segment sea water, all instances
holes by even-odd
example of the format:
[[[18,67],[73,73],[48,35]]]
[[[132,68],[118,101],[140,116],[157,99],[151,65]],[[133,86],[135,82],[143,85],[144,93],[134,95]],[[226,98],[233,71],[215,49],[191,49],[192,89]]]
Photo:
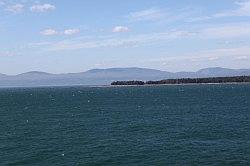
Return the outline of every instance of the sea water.
[[[109,166],[120,165],[124,166],[165,165],[250,165],[250,84],[229,84],[227,85],[197,85],[122,87],[58,87],[36,88],[10,88],[0,89],[0,165],[58,165]]]

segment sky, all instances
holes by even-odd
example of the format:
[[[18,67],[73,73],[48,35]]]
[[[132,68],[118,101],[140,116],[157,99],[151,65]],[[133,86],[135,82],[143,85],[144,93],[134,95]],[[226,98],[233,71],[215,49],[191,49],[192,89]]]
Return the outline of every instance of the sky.
[[[99,68],[126,67],[141,67],[157,69],[174,72],[183,71],[195,71],[206,67],[250,68],[250,0],[153,0],[107,0],[103,1],[98,0],[0,0],[0,73],[13,75],[30,71],[41,71],[53,73],[67,73],[82,72],[90,69]]]

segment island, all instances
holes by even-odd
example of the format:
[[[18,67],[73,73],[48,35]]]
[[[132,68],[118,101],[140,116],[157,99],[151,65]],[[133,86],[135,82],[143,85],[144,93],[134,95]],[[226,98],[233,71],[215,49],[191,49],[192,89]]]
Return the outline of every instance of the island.
[[[115,81],[110,84],[112,85],[139,85],[137,86],[146,85],[162,85],[167,84],[171,85],[178,84],[197,84],[222,83],[250,83],[250,76],[235,76],[231,77],[217,77],[199,78],[187,78],[171,79],[167,79],[156,81],[140,81],[136,80],[130,81]]]

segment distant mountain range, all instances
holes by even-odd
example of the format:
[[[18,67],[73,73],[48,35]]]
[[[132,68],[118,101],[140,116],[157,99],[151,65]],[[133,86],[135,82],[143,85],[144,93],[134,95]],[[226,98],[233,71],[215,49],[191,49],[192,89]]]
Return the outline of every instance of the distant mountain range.
[[[59,86],[82,85],[109,85],[111,82],[119,80],[119,81],[136,80],[148,81],[149,80],[157,80],[175,78],[191,78],[214,77],[218,77],[241,76],[250,76],[250,69],[230,69],[217,67],[215,68],[210,68],[202,69],[196,72],[179,72],[175,73],[164,71],[152,69],[142,68],[119,68],[97,69],[89,70],[85,72],[78,73],[56,74],[34,71],[21,74],[13,76],[8,75],[0,74],[0,87],[20,87],[43,86]]]

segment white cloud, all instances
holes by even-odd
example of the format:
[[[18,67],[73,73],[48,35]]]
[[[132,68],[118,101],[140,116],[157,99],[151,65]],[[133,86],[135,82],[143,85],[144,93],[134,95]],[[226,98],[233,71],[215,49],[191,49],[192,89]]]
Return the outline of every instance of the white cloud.
[[[39,33],[46,36],[50,36],[59,34],[59,32],[53,29],[46,29],[42,31]]]
[[[51,29],[46,29],[40,32],[40,34],[47,36],[58,35],[73,35],[78,33],[81,31],[78,29],[66,29],[63,31],[58,31],[54,29],[50,28]]]
[[[4,52],[0,52],[0,56],[9,57],[11,57],[15,55],[13,52],[7,51],[2,51]]]
[[[177,69],[180,62],[183,66],[184,64],[182,63],[186,63],[187,67],[193,67],[194,64],[198,64],[202,66],[198,67],[199,68],[204,68],[204,65],[219,64],[221,64],[217,66],[223,66],[227,63],[231,62],[235,65],[235,60],[249,60],[250,58],[250,48],[249,46],[245,46],[243,47],[227,48],[223,48],[207,50],[203,50],[187,53],[185,53],[181,55],[170,56],[166,56],[166,58],[156,58],[148,60],[149,62],[157,64],[172,65],[176,66]],[[189,64],[193,63],[192,64],[192,65]]]
[[[132,12],[127,15],[126,17],[129,21],[133,22],[142,21],[149,21],[160,22],[169,23],[175,21],[182,21],[187,19],[187,17],[188,17],[194,13],[194,11],[188,8],[182,8],[174,10],[169,10],[165,8],[151,8],[143,10]]]
[[[167,14],[163,11],[159,9],[155,8],[150,8],[152,9],[140,10],[142,11],[133,12],[129,14],[128,18],[133,21],[147,21],[158,20],[164,18],[166,15]]]
[[[34,5],[30,7],[30,10],[33,12],[45,12],[54,10],[57,8],[53,5],[49,4],[44,4],[40,5]]]
[[[137,47],[143,45],[151,45],[159,42],[170,41],[179,38],[183,38],[194,34],[191,33],[186,31],[168,31],[170,32],[159,33],[145,34],[130,36],[125,37],[121,38],[117,38],[116,36],[109,36],[96,38],[91,40],[92,39],[84,38],[74,38],[69,40],[65,40],[47,44],[43,45],[43,48],[48,48],[46,49],[50,51],[71,50],[84,49],[97,48],[101,48],[106,47],[110,48],[121,47]],[[33,43],[32,46],[36,46],[39,47],[39,44],[37,44]]]
[[[66,29],[65,31],[64,29],[64,34],[67,35],[73,35],[78,33],[81,31],[78,29]]]
[[[129,28],[125,26],[115,26],[112,30],[112,32],[116,33],[119,32],[128,32],[129,30]]]
[[[250,16],[250,1],[243,1],[241,2],[235,2],[236,5],[238,5],[238,8],[234,10],[223,12],[215,14],[214,17],[222,17],[237,16]]]
[[[223,48],[211,50],[203,51],[198,54],[202,54],[200,55],[205,56],[212,58],[213,57],[230,57],[236,59],[249,57],[250,55],[250,47],[244,46],[240,47],[230,48]]]
[[[213,57],[208,57],[209,62],[210,61],[214,61],[219,59],[219,57],[215,57],[217,56]]]
[[[236,17],[234,16],[241,17],[239,16],[244,17],[250,17],[250,0],[246,0],[248,1],[235,2],[235,3],[237,6],[237,8],[236,9],[220,12],[214,14],[209,16],[203,16],[191,18],[187,19],[187,22],[191,22],[202,21],[206,20],[219,18],[226,17]]]
[[[249,56],[236,56],[235,59],[238,60],[248,60],[250,58],[250,54]]]
[[[45,41],[47,42],[42,42],[32,43],[28,43],[28,47],[33,47],[44,46],[48,45],[53,44],[53,42],[49,42]],[[26,48],[26,47],[25,46],[25,48]]]
[[[237,5],[237,8],[235,9],[219,12],[211,15],[205,16],[201,16],[197,17],[189,18],[186,19],[186,22],[192,22],[203,21],[213,19],[227,17],[250,17],[250,0],[246,0],[248,1],[238,1],[233,4]]]
[[[218,25],[202,29],[198,29],[193,32],[185,30],[170,30],[165,32],[134,35],[125,36],[121,37],[121,36],[117,37],[116,35],[105,36],[101,36],[96,38],[76,37],[69,39],[61,41],[54,42],[47,44],[46,42],[42,42],[44,49],[51,51],[70,50],[84,49],[101,48],[110,48],[123,47],[127,48],[143,46],[148,45],[154,45],[154,44],[167,42],[178,39],[188,40],[197,39],[202,40],[219,39],[224,41],[229,40],[235,39],[236,42],[240,38],[250,37],[250,24],[236,24],[232,25]],[[70,35],[80,31],[78,31],[75,29],[68,29],[61,32],[53,29],[47,29],[43,31],[42,30],[41,34],[46,35],[55,35],[59,34],[64,35]],[[211,56],[213,57],[208,56],[208,60],[213,61],[217,60],[217,53],[216,56]],[[39,44],[34,44],[35,47],[39,47]]]
[[[7,7],[5,10],[13,13],[21,13],[24,9],[24,5],[22,4],[17,4],[8,6]]]
[[[250,24],[240,24],[236,25],[219,25],[215,27],[207,28],[204,29],[199,32],[198,31],[198,35],[203,38],[234,38],[250,36]]]
[[[208,20],[212,18],[211,16],[203,16],[199,17],[188,18],[184,21],[189,22],[194,22],[201,21]]]

